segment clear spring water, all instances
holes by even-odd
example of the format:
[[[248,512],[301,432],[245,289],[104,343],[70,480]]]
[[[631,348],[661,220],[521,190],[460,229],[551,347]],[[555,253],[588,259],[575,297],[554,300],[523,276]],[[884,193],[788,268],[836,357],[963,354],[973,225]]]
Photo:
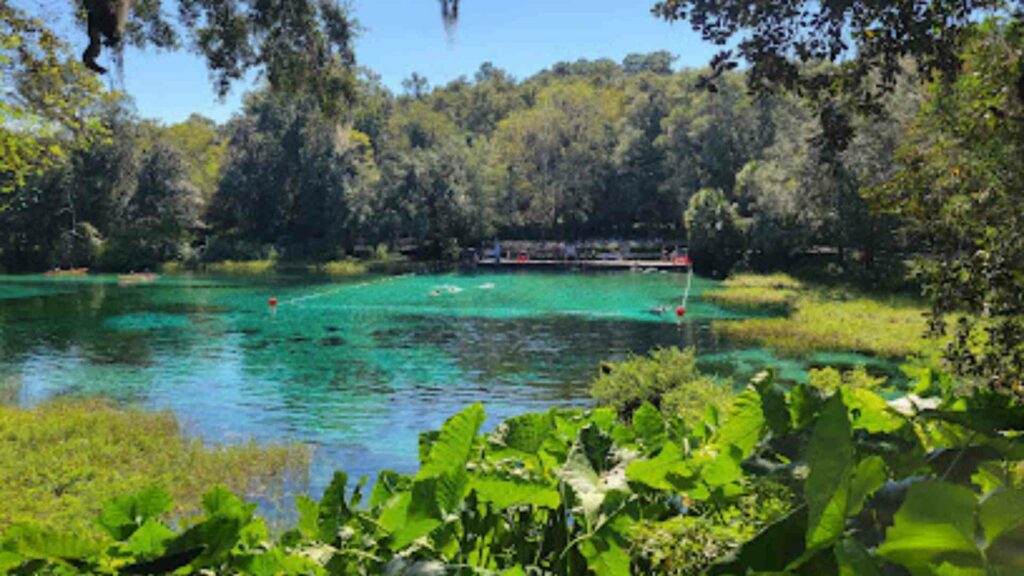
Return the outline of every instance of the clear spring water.
[[[151,284],[120,286],[116,277],[56,278],[0,275],[0,378],[20,383],[17,400],[27,406],[56,395],[103,395],[118,401],[175,411],[190,432],[212,442],[296,440],[315,446],[311,490],[320,491],[334,469],[373,476],[383,468],[409,472],[417,467],[417,434],[437,427],[449,416],[471,402],[483,402],[491,422],[525,411],[587,404],[587,387],[602,360],[618,359],[659,346],[698,346],[704,369],[740,381],[764,365],[774,365],[785,378],[801,379],[809,364],[871,364],[884,371],[893,367],[858,355],[839,355],[781,358],[766,350],[722,341],[711,334],[710,320],[741,317],[738,313],[702,301],[702,294],[716,284],[696,278],[685,322],[679,323],[671,311],[684,293],[685,275],[624,273],[531,273],[425,275],[330,281],[321,277],[164,277]],[[649,311],[660,304],[671,308],[660,317]],[[271,296],[279,300],[276,313],[266,304]]]

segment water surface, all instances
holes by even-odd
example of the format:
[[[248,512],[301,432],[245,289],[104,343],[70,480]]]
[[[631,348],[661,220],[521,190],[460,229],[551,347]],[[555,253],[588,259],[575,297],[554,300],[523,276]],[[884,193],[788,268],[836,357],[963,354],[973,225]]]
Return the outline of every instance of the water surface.
[[[661,316],[650,313],[655,306],[678,306],[686,284],[683,274],[626,274],[530,273],[384,277],[333,282],[321,277],[164,277],[149,285],[120,286],[116,277],[60,278],[0,276],[0,377],[20,380],[19,401],[27,406],[57,395],[102,395],[122,402],[175,411],[191,432],[213,442],[296,440],[315,446],[313,490],[318,491],[335,468],[371,476],[384,467],[406,472],[416,469],[417,437],[469,403],[483,402],[491,421],[553,405],[576,406],[588,403],[587,387],[602,360],[623,358],[659,346],[698,346],[705,369],[740,381],[765,364],[775,365],[786,378],[800,379],[808,365],[822,362],[873,363],[863,356],[780,358],[765,350],[726,342],[712,335],[709,321],[741,316],[704,301],[701,295],[716,284],[696,278],[685,321],[679,323],[671,311]],[[266,304],[271,296],[279,300],[276,312]]]

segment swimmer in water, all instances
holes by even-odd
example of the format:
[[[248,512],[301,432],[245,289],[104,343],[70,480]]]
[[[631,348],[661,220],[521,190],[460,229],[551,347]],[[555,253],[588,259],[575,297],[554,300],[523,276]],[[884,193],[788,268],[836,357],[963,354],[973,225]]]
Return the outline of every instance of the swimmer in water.
[[[437,289],[434,289],[427,294],[432,297],[438,297],[441,295],[441,291]]]
[[[660,305],[650,309],[650,313],[657,316],[662,316],[668,309],[668,307],[664,305]]]

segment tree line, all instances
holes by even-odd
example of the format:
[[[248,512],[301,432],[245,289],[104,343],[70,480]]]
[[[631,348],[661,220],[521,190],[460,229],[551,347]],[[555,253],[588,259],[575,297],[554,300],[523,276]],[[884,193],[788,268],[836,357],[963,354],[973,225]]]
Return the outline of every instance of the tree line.
[[[325,115],[319,98],[258,89],[248,95],[243,110],[222,126],[199,116],[168,126],[139,118],[126,97],[105,93],[86,112],[106,129],[104,136],[86,146],[69,142],[62,158],[20,183],[0,218],[0,262],[8,271],[37,270],[63,265],[135,270],[169,261],[263,258],[275,254],[287,259],[320,260],[344,257],[378,245],[412,247],[421,258],[455,258],[464,249],[498,238],[562,240],[656,238],[689,242],[704,271],[723,274],[742,261],[757,269],[785,267],[813,248],[827,247],[845,261],[857,260],[870,267],[877,253],[895,248],[891,219],[873,215],[859,191],[885,181],[893,172],[892,158],[922,100],[921,85],[909,76],[846,148],[837,151],[824,136],[815,106],[795,96],[755,94],[748,90],[744,72],[725,72],[711,91],[701,84],[708,70],[677,70],[671,53],[628,55],[621,63],[606,59],[562,62],[521,81],[488,62],[472,76],[432,88],[420,74],[408,78],[400,95],[390,92],[370,70],[357,70],[354,100],[340,117]]]

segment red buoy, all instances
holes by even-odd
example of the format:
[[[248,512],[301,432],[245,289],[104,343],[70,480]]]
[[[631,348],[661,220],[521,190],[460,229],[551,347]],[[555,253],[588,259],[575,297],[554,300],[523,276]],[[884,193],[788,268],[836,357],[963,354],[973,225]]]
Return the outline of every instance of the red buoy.
[[[270,297],[268,301],[268,305],[273,308],[277,306],[278,305],[278,301],[276,297]]]
[[[676,308],[676,313],[677,317],[681,318],[685,317],[687,311],[685,307],[684,306],[680,306]]]

